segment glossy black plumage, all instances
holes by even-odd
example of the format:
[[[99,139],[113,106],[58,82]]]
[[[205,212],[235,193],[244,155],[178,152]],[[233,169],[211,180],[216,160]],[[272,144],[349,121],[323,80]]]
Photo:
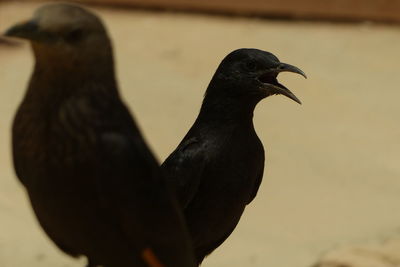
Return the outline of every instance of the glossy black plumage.
[[[254,49],[239,49],[229,54],[221,63],[213,77],[207,89],[199,115],[191,128],[177,148],[165,161],[162,166],[166,174],[168,180],[176,190],[187,220],[188,226],[192,236],[198,263],[207,255],[224,242],[237,225],[246,205],[252,201],[256,195],[263,176],[264,166],[264,148],[254,129],[252,118],[256,104],[264,98],[274,94],[282,94],[300,103],[298,99],[285,87],[277,82],[276,78],[279,72],[286,71],[295,72],[305,76],[301,70],[288,64],[282,63],[270,53]]]
[[[59,248],[72,256],[87,255],[90,266],[103,265],[107,267],[162,267],[190,267],[195,265],[191,243],[176,201],[168,191],[157,163],[125,105],[121,101],[115,79],[111,43],[101,22],[93,13],[74,5],[62,4],[51,4],[38,9],[31,21],[14,26],[5,35],[28,39],[31,43],[35,57],[35,65],[26,94],[17,112],[13,126],[13,152],[15,169],[18,177],[26,188],[34,211],[43,229]]]

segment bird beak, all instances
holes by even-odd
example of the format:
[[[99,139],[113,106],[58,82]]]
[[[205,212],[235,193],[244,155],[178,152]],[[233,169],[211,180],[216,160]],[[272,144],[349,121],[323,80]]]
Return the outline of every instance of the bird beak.
[[[279,73],[284,72],[291,72],[296,73],[301,75],[305,78],[307,78],[306,74],[300,69],[292,65],[284,63],[279,63],[276,67],[265,72],[259,77],[259,80],[264,84],[263,89],[267,90],[273,94],[280,94],[285,96],[291,99],[300,104],[301,104],[301,101],[287,88],[276,80],[276,77]]]
[[[283,63],[279,63],[279,64],[276,69],[277,73],[284,72],[289,72],[296,73],[302,75],[306,80],[307,78],[307,77],[305,73],[300,69],[299,68],[289,64]]]
[[[283,85],[279,83],[276,84],[278,85],[272,85],[272,86],[275,90],[275,94],[280,94],[286,96],[291,99],[300,104],[300,105],[302,104],[300,100],[286,87]]]
[[[37,41],[44,40],[49,38],[49,34],[46,33],[40,30],[40,28],[38,24],[35,20],[29,20],[15,25],[8,29],[4,34],[4,36],[9,37],[21,38],[24,39],[33,41]]]

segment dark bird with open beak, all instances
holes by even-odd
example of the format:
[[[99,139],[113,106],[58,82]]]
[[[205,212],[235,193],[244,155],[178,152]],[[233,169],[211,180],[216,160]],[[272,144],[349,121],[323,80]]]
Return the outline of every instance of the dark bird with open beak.
[[[50,4],[38,9],[31,20],[17,25],[8,30],[5,35],[30,40],[35,59],[35,66],[25,95],[18,109],[13,125],[13,153],[15,169],[18,177],[26,188],[34,211],[43,229],[60,249],[72,256],[87,255],[89,262],[88,266],[125,267],[187,267],[196,266],[189,235],[176,201],[168,191],[157,162],[145,142],[139,130],[119,95],[115,78],[111,43],[102,22],[96,15],[78,6],[66,4]]]
[[[299,99],[287,88],[277,81],[277,75],[282,72],[294,72],[306,77],[303,71],[298,68],[288,64],[282,63],[271,53],[255,49],[239,49],[229,54],[220,64],[207,89],[199,115],[191,128],[174,152],[166,159],[162,166],[166,174],[167,179],[175,188],[186,217],[187,223],[192,236],[198,263],[202,262],[205,257],[224,242],[235,228],[247,204],[251,202],[256,195],[263,176],[264,166],[264,151],[263,146],[256,133],[253,124],[253,112],[258,102],[271,95],[280,94],[300,103]]]

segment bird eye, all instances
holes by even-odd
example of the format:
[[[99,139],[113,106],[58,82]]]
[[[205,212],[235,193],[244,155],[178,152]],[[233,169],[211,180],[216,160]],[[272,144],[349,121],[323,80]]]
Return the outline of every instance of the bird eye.
[[[253,71],[256,70],[257,66],[256,62],[252,61],[250,61],[246,63],[246,67],[249,71]]]
[[[66,35],[66,38],[65,38],[67,42],[72,42],[70,43],[76,42],[82,39],[83,35],[83,31],[80,29],[75,29],[71,31]]]

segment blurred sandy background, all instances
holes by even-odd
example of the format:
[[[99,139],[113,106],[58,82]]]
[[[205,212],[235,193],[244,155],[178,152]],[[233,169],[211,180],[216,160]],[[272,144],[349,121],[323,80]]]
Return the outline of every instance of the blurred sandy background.
[[[290,22],[243,18],[96,8],[108,27],[114,43],[120,88],[125,100],[135,115],[149,143],[160,160],[164,159],[176,146],[193,122],[198,112],[206,86],[220,61],[231,50],[242,47],[254,47],[273,52],[283,61],[301,67],[310,77],[307,81],[297,75],[283,74],[278,78],[303,101],[302,107],[286,98],[275,96],[261,102],[255,112],[255,127],[267,151],[267,168],[257,197],[246,210],[238,227],[225,243],[204,261],[203,267],[303,267],[312,265],[322,256],[325,266],[400,266],[400,163],[400,87],[400,27],[367,23],[340,24],[294,21]],[[39,228],[22,187],[15,178],[10,155],[10,127],[14,112],[23,95],[32,67],[32,58],[28,45],[17,46],[0,46],[0,267],[40,266],[63,267],[83,266],[84,261],[71,259],[58,251]],[[0,3],[0,32],[16,22],[30,16],[37,4]]]

